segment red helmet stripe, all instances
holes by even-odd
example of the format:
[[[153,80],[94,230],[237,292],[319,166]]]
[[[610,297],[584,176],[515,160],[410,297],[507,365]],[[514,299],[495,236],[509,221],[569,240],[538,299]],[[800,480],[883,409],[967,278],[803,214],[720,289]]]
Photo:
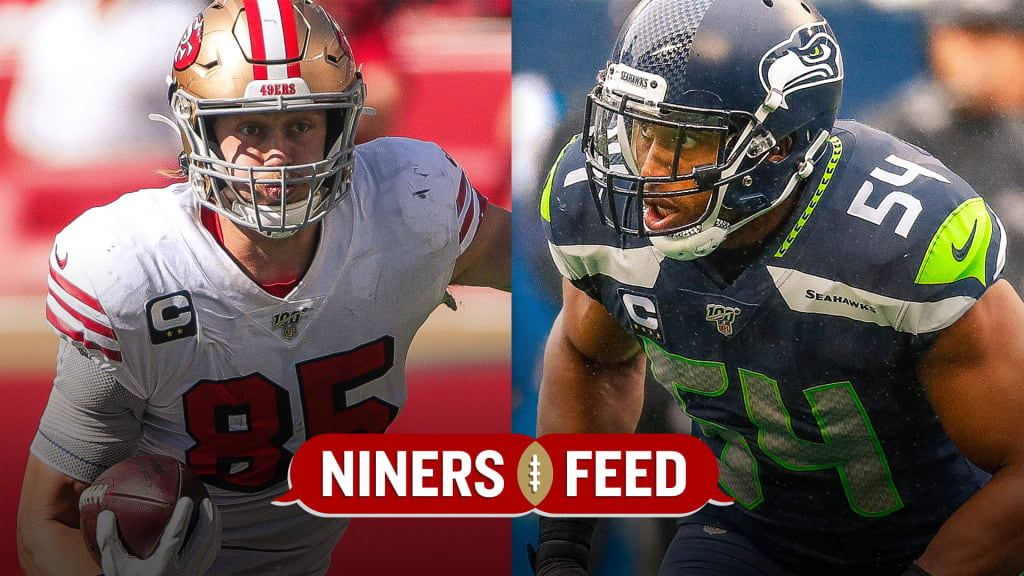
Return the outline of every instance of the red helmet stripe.
[[[258,0],[244,0],[244,5],[249,33],[252,56],[253,60],[258,61],[266,61],[266,55],[265,44],[263,34],[263,29],[258,2]],[[259,80],[267,80],[267,67],[263,65],[254,64],[253,69],[254,79]]]
[[[281,21],[284,37],[284,41],[286,53],[286,59],[291,60],[300,57],[298,41],[297,28],[294,10],[290,0],[278,0],[279,9],[281,16]]]
[[[299,46],[297,26],[293,7],[290,0],[278,0],[279,8],[281,14],[286,52],[286,58],[289,60],[300,58],[301,54]],[[287,77],[292,78],[301,77],[301,66],[299,62],[294,62],[287,65]]]
[[[252,55],[253,60],[257,62],[277,62],[301,58],[296,20],[291,0],[243,0],[249,29]],[[298,62],[287,64],[254,64],[254,79],[261,80],[300,77],[302,68]]]
[[[284,36],[286,51],[286,56],[288,60],[300,58],[301,54],[299,46],[297,26],[294,11],[291,0],[278,0],[282,19],[282,25]],[[294,62],[287,65],[287,77],[292,78],[301,77],[301,66],[299,62]]]

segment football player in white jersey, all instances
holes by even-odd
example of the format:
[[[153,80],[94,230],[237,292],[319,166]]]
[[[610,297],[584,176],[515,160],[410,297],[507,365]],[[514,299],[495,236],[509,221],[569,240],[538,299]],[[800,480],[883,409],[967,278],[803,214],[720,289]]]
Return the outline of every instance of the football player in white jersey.
[[[137,453],[166,453],[188,464],[203,478],[215,503],[182,501],[182,508],[199,507],[201,521],[187,541],[173,519],[165,533],[177,554],[132,558],[121,545],[112,513],[103,512],[97,530],[106,574],[323,574],[347,521],[314,517],[297,507],[271,507],[270,500],[285,491],[289,460],[304,440],[321,433],[384,432],[407,398],[403,371],[410,342],[431,311],[444,301],[449,283],[510,289],[509,212],[486,203],[454,160],[433,143],[388,137],[356,147],[353,142],[366,90],[345,37],[330,15],[310,0],[217,0],[191,22],[175,52],[170,95],[173,124],[182,135],[181,167],[189,181],[158,190],[142,190],[85,213],[58,235],[51,253],[47,319],[61,340],[54,388],[31,449],[18,515],[19,557],[26,574],[96,574],[101,569],[90,559],[78,528],[78,495],[106,468]]]

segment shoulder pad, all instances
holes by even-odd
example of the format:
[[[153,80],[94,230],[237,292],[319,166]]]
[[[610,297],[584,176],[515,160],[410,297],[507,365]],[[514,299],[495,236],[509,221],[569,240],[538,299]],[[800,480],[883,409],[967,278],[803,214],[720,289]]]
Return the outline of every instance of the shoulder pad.
[[[373,178],[399,177],[411,170],[423,176],[427,176],[461,171],[458,164],[436,143],[401,137],[384,137],[357,146],[355,153],[363,162]]]
[[[409,239],[411,244],[428,251],[435,251],[451,245],[456,247],[455,257],[461,254],[472,242],[487,201],[473,187],[460,165],[437,144],[406,138],[381,138],[357,147],[356,154],[360,162],[355,172],[353,194],[363,213],[375,216],[374,226],[381,233]],[[387,214],[398,218],[385,219]]]

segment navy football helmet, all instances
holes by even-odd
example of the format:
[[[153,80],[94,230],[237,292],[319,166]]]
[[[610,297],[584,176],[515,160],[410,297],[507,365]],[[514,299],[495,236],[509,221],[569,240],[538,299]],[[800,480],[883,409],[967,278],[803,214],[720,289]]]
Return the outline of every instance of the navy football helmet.
[[[830,26],[816,9],[802,0],[644,0],[633,10],[620,32],[607,67],[598,75],[598,84],[588,97],[583,144],[592,195],[605,223],[624,233],[649,236],[654,246],[670,257],[685,260],[705,256],[722,243],[729,234],[783,202],[803,179],[807,179],[835,121],[841,97],[844,72],[841,52]],[[645,224],[644,212],[655,199],[699,194],[708,198],[705,210],[691,221],[656,230]],[[653,137],[672,143],[661,157],[663,168],[657,175],[644,170],[645,155],[650,153]],[[681,162],[691,148],[702,149],[711,162],[694,166]],[[721,218],[722,208],[731,210],[733,223]]]

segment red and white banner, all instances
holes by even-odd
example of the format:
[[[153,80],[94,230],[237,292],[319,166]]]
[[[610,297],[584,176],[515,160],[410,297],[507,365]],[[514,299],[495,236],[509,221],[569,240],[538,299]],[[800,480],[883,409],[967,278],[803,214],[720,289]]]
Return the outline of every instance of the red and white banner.
[[[717,460],[709,448],[696,438],[680,434],[549,435],[537,440],[519,434],[322,434],[306,442],[295,455],[289,467],[289,492],[274,500],[275,505],[298,505],[318,516],[374,517],[397,516],[516,517],[533,511],[552,516],[680,516],[692,513],[708,503],[727,505],[734,500],[719,490]]]

